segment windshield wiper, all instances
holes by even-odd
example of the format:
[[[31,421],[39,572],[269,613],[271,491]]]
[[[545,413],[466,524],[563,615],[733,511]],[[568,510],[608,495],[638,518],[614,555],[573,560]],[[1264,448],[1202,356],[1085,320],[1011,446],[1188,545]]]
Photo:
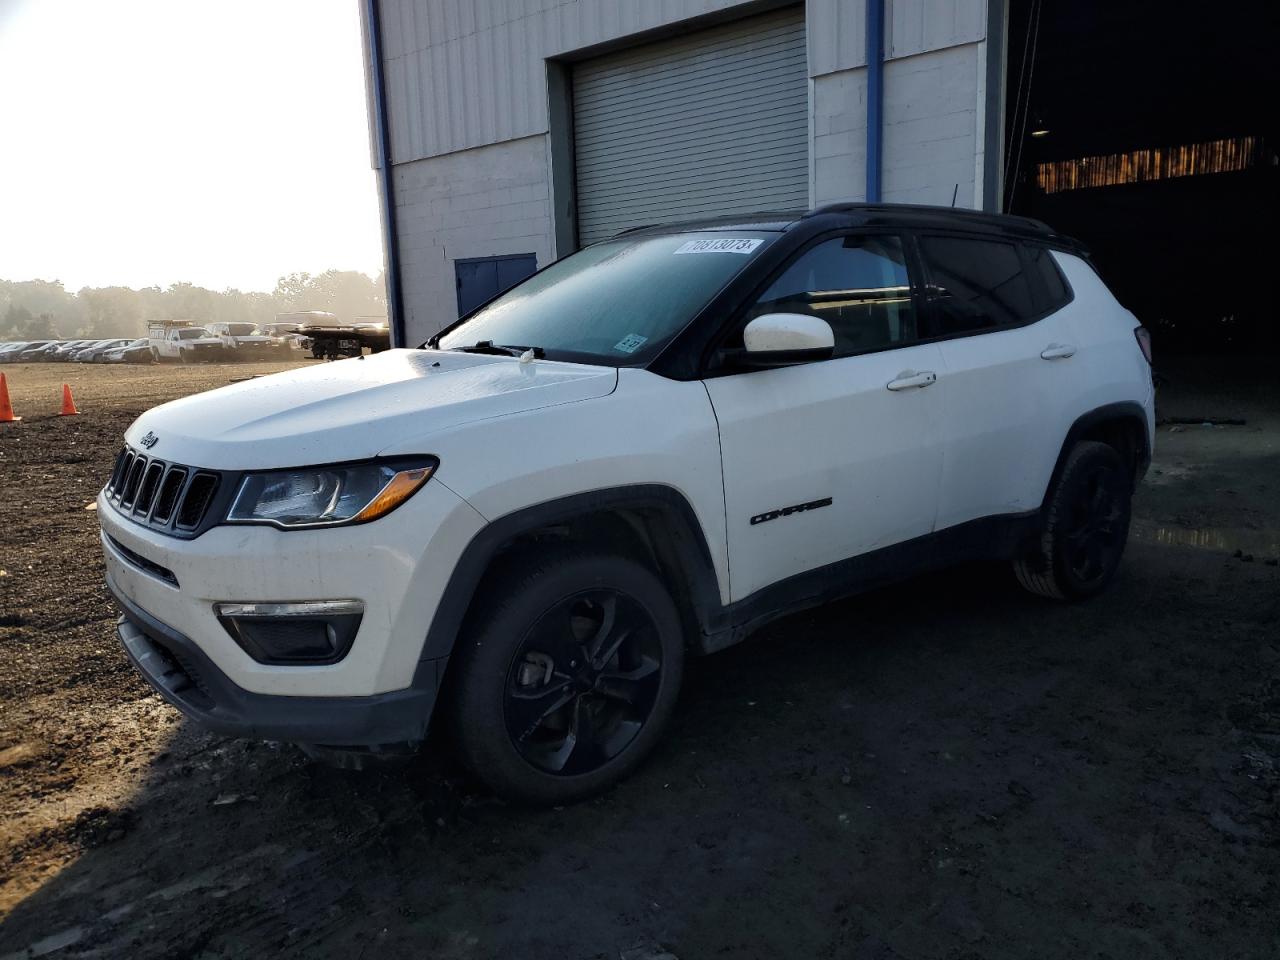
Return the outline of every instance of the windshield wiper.
[[[501,355],[519,357],[527,351],[532,350],[535,359],[545,359],[545,351],[540,347],[533,347],[510,345],[496,345],[490,340],[484,340],[470,346],[457,347],[450,349],[462,352],[491,355]]]

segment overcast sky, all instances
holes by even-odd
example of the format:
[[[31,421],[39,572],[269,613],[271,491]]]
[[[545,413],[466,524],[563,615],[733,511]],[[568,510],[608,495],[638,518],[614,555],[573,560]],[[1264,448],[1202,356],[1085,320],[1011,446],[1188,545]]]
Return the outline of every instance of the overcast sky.
[[[282,273],[340,268],[376,273],[382,266],[375,178],[370,166],[358,6],[351,0],[0,0],[0,279],[61,279],[70,291],[88,285],[162,286],[185,280],[216,289],[270,290]]]

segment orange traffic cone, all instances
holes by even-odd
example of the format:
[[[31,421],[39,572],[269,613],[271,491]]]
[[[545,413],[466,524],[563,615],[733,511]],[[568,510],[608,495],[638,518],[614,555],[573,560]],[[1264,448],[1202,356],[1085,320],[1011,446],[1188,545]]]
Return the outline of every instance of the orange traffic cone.
[[[62,387],[62,407],[59,413],[59,416],[75,415],[79,414],[72,397],[71,389],[68,384],[64,383]]]
[[[19,422],[22,418],[14,415],[8,392],[6,379],[4,374],[0,372],[0,423],[9,422]]]

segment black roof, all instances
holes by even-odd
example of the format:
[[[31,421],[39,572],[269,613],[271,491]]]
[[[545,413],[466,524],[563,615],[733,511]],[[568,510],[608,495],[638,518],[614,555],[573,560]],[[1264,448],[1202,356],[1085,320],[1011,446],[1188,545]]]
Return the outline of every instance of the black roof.
[[[815,221],[829,221],[832,227],[878,226],[923,229],[943,229],[1014,237],[1072,249],[1081,249],[1080,242],[1055,231],[1045,223],[1031,218],[960,208],[906,204],[874,204],[850,202],[826,205],[807,212],[766,212],[744,215],[706,218],[676,223],[641,226],[624,231],[618,235],[651,234],[702,231],[748,230],[782,232],[801,224],[816,225]]]
[[[803,211],[772,211],[726,216],[701,218],[685,221],[641,225],[620,231],[616,236],[627,236],[639,234],[658,235],[683,232],[745,230],[772,232],[782,232],[808,215]]]

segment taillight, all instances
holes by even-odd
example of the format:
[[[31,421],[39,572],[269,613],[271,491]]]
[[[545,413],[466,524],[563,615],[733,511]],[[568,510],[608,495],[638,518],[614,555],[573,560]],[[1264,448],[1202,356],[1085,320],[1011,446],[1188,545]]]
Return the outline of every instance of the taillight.
[[[1150,333],[1145,327],[1141,326],[1134,329],[1134,334],[1142,353],[1149,365],[1153,365],[1153,357]]]

